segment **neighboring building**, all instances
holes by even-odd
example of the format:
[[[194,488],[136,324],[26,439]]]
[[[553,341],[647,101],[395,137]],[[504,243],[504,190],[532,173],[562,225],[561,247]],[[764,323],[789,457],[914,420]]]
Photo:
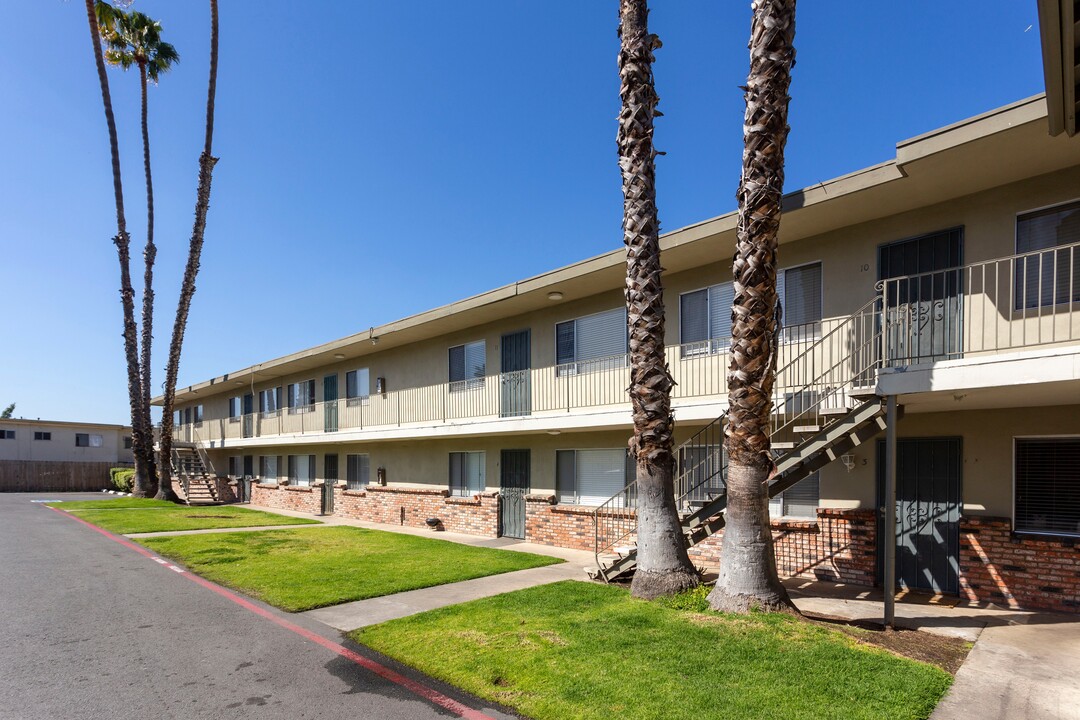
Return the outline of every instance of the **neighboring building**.
[[[131,428],[119,425],[20,419],[0,420],[0,460],[109,463],[114,465],[134,463],[131,448]]]
[[[896,393],[900,401],[898,578],[906,585],[1006,604],[1080,611],[1080,205],[1080,142],[1047,133],[1047,103],[1041,95],[900,143],[893,160],[787,195],[781,233],[779,286],[784,313],[774,444],[786,454],[779,465],[801,480],[772,501],[781,572],[871,584],[879,577],[878,491],[882,474],[880,397]],[[623,490],[632,472],[624,454],[631,427],[623,288],[625,260],[621,249],[449,305],[177,390],[177,441],[202,447],[220,475],[257,477],[253,499],[257,504],[414,525],[437,516],[448,529],[588,549],[632,543],[634,494]],[[721,432],[714,420],[725,410],[735,212],[663,235],[669,365],[675,381],[680,506],[690,513],[722,498]],[[715,562],[718,542],[711,536],[691,549],[697,562]],[[322,483],[338,487],[327,494],[313,490]]]
[[[18,419],[0,420],[0,491],[39,491],[98,490],[112,487],[109,468],[133,463],[130,427],[106,424]]]

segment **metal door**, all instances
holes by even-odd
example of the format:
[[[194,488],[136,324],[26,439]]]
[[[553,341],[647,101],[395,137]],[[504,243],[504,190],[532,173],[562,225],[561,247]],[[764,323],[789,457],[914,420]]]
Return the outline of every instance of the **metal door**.
[[[322,486],[321,505],[321,511],[323,515],[332,515],[334,512],[334,488],[339,478],[338,471],[338,454],[324,454],[324,481]]]
[[[962,357],[962,305],[963,279],[961,271],[963,235],[962,227],[879,246],[878,257],[878,279],[883,283],[886,347],[887,359],[893,364],[908,364]]]
[[[338,429],[338,393],[338,378],[337,374],[324,376],[324,388],[323,392],[324,406],[324,428],[325,432],[336,432]]]
[[[525,495],[529,492],[530,478],[530,450],[502,450],[500,466],[500,495],[499,532],[500,536],[525,539]]]
[[[245,438],[253,437],[254,399],[253,394],[244,394],[242,401],[242,436]]]
[[[522,331],[503,335],[501,339],[501,371],[500,378],[501,416],[506,417],[524,416],[531,414],[531,387],[530,330]]]
[[[908,439],[897,440],[896,517],[896,580],[899,587],[928,590],[938,593],[957,594],[959,590],[959,524],[962,493],[961,484],[962,443],[960,438],[938,438]],[[884,554],[883,503],[879,501],[878,536],[878,577],[882,576]],[[884,441],[878,441],[878,498],[883,497],[885,466]]]

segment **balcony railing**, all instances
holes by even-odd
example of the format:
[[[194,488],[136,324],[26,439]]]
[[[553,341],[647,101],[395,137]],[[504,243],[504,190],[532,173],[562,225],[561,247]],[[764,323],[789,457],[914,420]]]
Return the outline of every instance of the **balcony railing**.
[[[939,271],[889,279],[878,284],[878,295],[854,315],[782,329],[775,391],[787,413],[798,415],[822,404],[823,396],[843,406],[846,386],[872,387],[878,367],[928,362],[1057,343],[1080,342],[1080,242]],[[198,431],[200,442],[276,436],[313,434],[431,424],[552,416],[583,410],[628,411],[629,357],[622,354],[570,363],[492,375],[463,382],[437,384],[308,405],[300,412],[284,410],[246,414],[240,418],[204,419]],[[675,383],[672,393],[674,406],[722,400],[727,394],[728,349],[726,340],[709,340],[667,347],[667,361]],[[177,440],[195,440],[190,424],[176,427]],[[872,336],[877,340],[872,346],[865,339]]]

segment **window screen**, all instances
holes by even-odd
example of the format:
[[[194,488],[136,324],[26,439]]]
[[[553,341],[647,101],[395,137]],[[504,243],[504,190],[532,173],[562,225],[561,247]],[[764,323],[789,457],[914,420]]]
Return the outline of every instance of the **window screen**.
[[[1017,439],[1015,449],[1015,527],[1016,531],[1080,536],[1080,438],[1037,438],[1033,439]]]
[[[308,486],[315,480],[315,455],[288,455],[288,476],[291,484],[302,486]]]
[[[368,454],[349,454],[347,457],[347,467],[346,480],[348,489],[353,490],[358,490],[367,486],[370,479],[370,459]]]
[[[603,504],[622,491],[633,477],[635,469],[625,449],[611,449],[565,450],[557,451],[556,466],[556,484],[558,499],[561,503],[596,506]],[[622,506],[617,500],[615,505]]]
[[[454,452],[449,455],[450,466],[449,471],[449,482],[451,494],[457,496],[471,496],[484,491],[485,487],[484,469],[485,459],[485,452]]]
[[[449,348],[449,370],[450,388],[451,392],[467,389],[483,387],[486,373],[486,341],[479,341]]]
[[[683,294],[680,298],[680,342],[684,345],[683,352],[684,356],[708,352],[716,352],[730,347],[731,331],[731,311],[734,298],[733,282],[717,284],[701,290]]]
[[[276,481],[278,477],[278,471],[280,458],[277,456],[260,456],[260,476],[263,480],[270,481]]]
[[[774,517],[815,518],[819,502],[819,474],[815,472],[797,483],[782,494],[770,500],[770,514]]]
[[[587,372],[625,367],[628,347],[626,308],[621,307],[561,323],[556,326],[557,365],[573,364],[572,368],[562,368],[568,372]]]
[[[1021,215],[1017,218],[1016,239],[1016,253],[1032,253],[1016,259],[1015,286],[1016,309],[1028,308],[1080,301],[1080,248],[1075,244],[1080,243],[1080,201]]]

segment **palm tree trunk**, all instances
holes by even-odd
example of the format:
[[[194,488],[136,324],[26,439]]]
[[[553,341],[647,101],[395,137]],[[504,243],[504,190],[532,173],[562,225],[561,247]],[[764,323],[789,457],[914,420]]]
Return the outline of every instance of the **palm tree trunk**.
[[[118,233],[112,240],[117,249],[121,276],[121,296],[123,315],[123,332],[125,353],[127,365],[129,401],[132,419],[132,436],[133,454],[135,458],[145,457],[147,445],[153,441],[145,435],[144,408],[141,402],[141,379],[138,352],[138,330],[134,317],[134,295],[130,275],[130,239],[126,227],[117,132],[104,60],[101,48],[100,34],[94,7],[94,0],[85,0],[90,32],[109,135]],[[146,469],[137,462],[133,494],[137,496],[146,496]]]
[[[210,64],[206,113],[206,127],[204,145],[199,161],[199,178],[195,211],[195,218],[170,345],[164,393],[159,469],[160,475],[159,496],[164,494],[175,497],[171,483],[171,449],[173,422],[173,404],[184,334],[192,297],[195,291],[195,280],[199,269],[211,189],[212,171],[218,159],[212,156],[212,148],[218,55],[218,8],[216,0],[210,0],[211,22]]]
[[[157,488],[158,480],[154,465],[153,433],[149,409],[151,398],[151,361],[154,294],[153,287],[153,268],[156,256],[156,247],[154,243],[154,204],[148,126],[148,112],[147,73],[145,64],[140,64],[141,102],[141,121],[147,200],[147,234],[144,255],[145,268],[142,312],[141,343],[141,402],[144,409],[144,421],[143,434],[147,439],[143,452],[142,462],[144,466],[147,488]]]
[[[770,440],[770,420],[776,360],[776,258],[784,172],[784,149],[789,129],[787,119],[791,67],[794,63],[795,0],[757,0],[754,5],[750,45],[751,66],[745,91],[744,149],[742,174],[738,193],[739,211],[736,252],[733,265],[735,298],[733,312],[728,421],[726,428],[728,463],[726,524],[720,554],[720,575],[708,601],[714,609],[731,612],[747,612],[754,608],[766,610],[790,610],[794,608],[777,574],[768,510],[768,480],[773,467]]]
[[[638,502],[637,567],[630,590],[635,597],[651,598],[691,588],[698,584],[697,574],[689,559],[675,504],[673,484],[673,439],[674,419],[669,405],[672,385],[664,350],[665,317],[660,263],[659,226],[655,196],[655,173],[653,139],[653,122],[657,101],[652,72],[653,50],[661,46],[659,39],[647,31],[647,0],[620,0],[621,47],[619,56],[622,108],[619,117],[618,142],[624,194],[624,240],[627,250],[626,294],[631,364],[630,397],[633,409],[634,433],[629,446],[635,459]]]

